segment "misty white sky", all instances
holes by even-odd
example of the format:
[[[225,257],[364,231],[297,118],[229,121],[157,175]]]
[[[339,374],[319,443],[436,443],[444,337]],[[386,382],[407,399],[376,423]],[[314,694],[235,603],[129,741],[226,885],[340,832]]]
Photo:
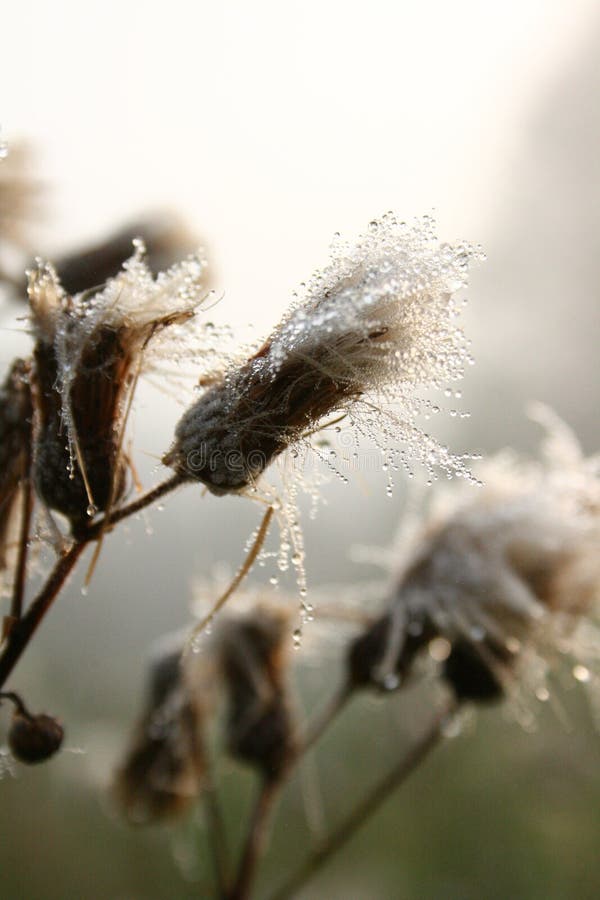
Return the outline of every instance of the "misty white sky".
[[[188,213],[208,240],[226,298],[219,313],[267,325],[287,303],[291,290],[323,260],[332,231],[353,232],[390,207],[407,217],[436,208],[443,236],[485,241],[512,170],[531,106],[570,64],[598,7],[594,0],[523,0],[499,3],[458,0],[451,2],[256,2],[84,3],[64,1],[51,3],[25,1],[11,6],[8,29],[4,21],[0,55],[0,118],[6,138],[23,134],[33,142],[38,154],[38,171],[51,188],[47,199],[48,219],[43,250],[90,238],[145,209],[169,204]]]

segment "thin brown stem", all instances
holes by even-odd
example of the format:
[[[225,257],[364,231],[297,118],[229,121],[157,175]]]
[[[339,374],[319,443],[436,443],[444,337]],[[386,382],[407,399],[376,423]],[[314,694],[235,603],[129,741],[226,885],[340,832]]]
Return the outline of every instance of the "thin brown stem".
[[[31,719],[32,717],[20,696],[15,692],[10,691],[8,692],[0,692],[0,704],[2,700],[8,700],[14,705],[18,713],[25,718]]]
[[[324,842],[305,861],[277,891],[271,895],[270,900],[290,900],[355,834],[379,809],[383,804],[435,747],[443,736],[443,727],[449,716],[456,711],[456,701],[451,699],[435,717],[418,741],[410,750],[374,787],[356,806]]]
[[[65,553],[57,561],[44,586],[23,617],[15,622],[8,635],[5,647],[0,657],[0,687],[3,686],[26,648],[37,628],[63,586],[78,560],[86,545],[86,541],[78,541]]]
[[[107,529],[121,521],[141,511],[162,497],[173,491],[186,481],[178,473],[171,476],[132,502],[117,509],[98,521],[88,526],[84,533],[85,540],[89,541],[97,538]]]
[[[215,616],[237,589],[251,569],[258,556],[266,538],[274,510],[270,505],[264,515],[259,527],[252,545],[244,561],[230,584],[214,604],[210,610],[193,629],[189,639],[190,644],[199,636],[212,621]]]
[[[353,693],[353,687],[349,682],[345,682],[332,697],[308,728],[296,751],[288,769],[292,768],[306,752],[310,750],[346,705]]]
[[[228,896],[228,900],[246,900],[250,897],[259,864],[264,853],[269,825],[275,805],[293,770],[345,706],[352,692],[351,685],[345,684],[336,693],[308,729],[277,778],[262,782],[250,822],[232,893]]]
[[[20,529],[11,608],[11,616],[14,621],[20,619],[22,614],[29,540],[29,535],[33,505],[32,489],[30,479],[26,478],[21,486],[22,494]]]
[[[233,887],[227,895],[227,900],[250,900],[257,869],[265,848],[272,808],[279,794],[281,780],[264,779],[260,784],[250,821],[245,842]]]
[[[38,626],[52,605],[55,598],[61,590],[87,544],[97,539],[107,528],[145,508],[180,485],[184,479],[175,474],[131,503],[117,510],[112,514],[89,526],[79,534],[71,547],[58,559],[45,584],[24,615],[12,624],[3,650],[0,656],[0,687],[3,686],[28,645]],[[23,579],[25,562],[23,561]]]

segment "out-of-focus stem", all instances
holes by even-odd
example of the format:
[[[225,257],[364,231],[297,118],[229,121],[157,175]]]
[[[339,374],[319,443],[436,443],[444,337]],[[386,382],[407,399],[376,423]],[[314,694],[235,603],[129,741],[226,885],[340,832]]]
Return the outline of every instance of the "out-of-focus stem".
[[[30,641],[37,628],[63,586],[78,560],[86,545],[86,541],[78,541],[65,553],[59,558],[41,591],[31,604],[23,617],[13,624],[7,638],[5,647],[0,657],[0,688],[5,683]]]
[[[246,900],[250,898],[259,863],[264,853],[270,820],[275,804],[295,768],[344,707],[351,695],[352,687],[345,683],[333,696],[300,741],[276,779],[264,780],[261,784],[249,825],[245,842],[232,891],[227,896],[227,900]]]
[[[457,710],[457,703],[453,698],[436,715],[425,732],[411,749],[375,786],[358,804],[332,833],[305,861],[277,891],[268,900],[288,900],[316,874],[336,852],[340,850],[369,819],[376,813],[386,800],[405,780],[439,742],[443,735],[444,722]]]

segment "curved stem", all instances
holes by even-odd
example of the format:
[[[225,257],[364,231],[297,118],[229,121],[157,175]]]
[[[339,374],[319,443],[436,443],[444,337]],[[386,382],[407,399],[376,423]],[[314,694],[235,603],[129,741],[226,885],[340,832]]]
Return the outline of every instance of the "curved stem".
[[[443,727],[448,717],[457,710],[457,701],[452,698],[434,718],[425,732],[411,749],[375,786],[357,805],[315,852],[311,854],[299,868],[268,900],[288,900],[316,874],[355,834],[379,809],[390,796],[405,780],[439,742],[443,735]]]
[[[8,635],[6,645],[0,657],[0,687],[2,687],[14,668],[46,613],[50,608],[54,600],[64,585],[86,545],[86,541],[78,541],[57,561],[44,586],[23,617],[14,623]]]
[[[58,559],[45,584],[24,615],[13,624],[7,636],[6,643],[0,657],[0,687],[2,687],[28,645],[37,628],[65,583],[87,544],[99,538],[107,528],[145,508],[180,485],[184,479],[175,474],[134,501],[86,528],[76,536],[75,541],[68,551]]]
[[[249,825],[245,842],[232,891],[226,900],[249,900],[259,864],[264,852],[270,819],[276,802],[294,769],[344,707],[352,693],[352,686],[346,682],[336,693],[311,725],[282,770],[276,779],[264,780],[261,784]]]
[[[227,895],[227,900],[249,900],[258,866],[264,852],[271,811],[278,796],[281,783],[281,779],[275,780],[269,779],[261,782],[250,821],[245,842],[233,887]]]

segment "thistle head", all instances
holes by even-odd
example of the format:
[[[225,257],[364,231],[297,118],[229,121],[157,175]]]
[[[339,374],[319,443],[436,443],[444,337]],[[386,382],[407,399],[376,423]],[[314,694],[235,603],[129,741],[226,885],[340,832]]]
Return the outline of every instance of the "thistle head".
[[[202,299],[203,262],[198,258],[190,258],[155,278],[147,266],[140,243],[117,277],[110,279],[103,288],[71,296],[65,292],[52,266],[40,263],[28,276],[32,328],[35,340],[34,359],[35,450],[34,475],[37,491],[49,508],[65,514],[75,528],[98,511],[106,511],[125,490],[125,462],[121,451],[126,415],[150,343],[158,339],[164,331],[190,321]]]
[[[227,744],[232,755],[258,769],[265,779],[277,778],[285,766],[294,746],[294,730],[286,683],[291,638],[289,617],[278,609],[259,605],[251,613],[241,617],[230,617],[222,624],[217,637],[218,652],[229,703],[227,722]]]
[[[526,462],[505,453],[481,467],[486,486],[474,498],[471,491],[453,490],[415,537],[413,552],[397,579],[389,611],[354,642],[349,655],[350,678],[357,685],[375,684],[394,686],[411,672],[416,659],[426,650],[441,666],[441,671],[460,699],[487,701],[507,694],[522,696],[524,687],[546,698],[545,675],[566,652],[572,655],[577,673],[586,667],[590,633],[600,597],[600,563],[597,550],[600,534],[600,486],[598,460],[583,458],[571,433],[546,410],[541,414],[550,431],[540,462]]]
[[[115,776],[113,793],[119,807],[131,824],[144,824],[177,816],[188,810],[198,797],[203,784],[206,766],[205,739],[205,719],[210,703],[205,672],[199,673],[197,665],[186,664],[183,659],[183,643],[178,636],[177,641],[169,640],[161,646],[150,666],[145,708],[136,727],[124,759]]]
[[[317,429],[327,415],[347,413],[354,425],[377,422],[383,442],[392,435],[406,444],[406,450],[387,450],[395,465],[414,455],[430,469],[437,463],[448,470],[466,471],[462,463],[415,426],[414,417],[421,407],[414,394],[416,388],[437,387],[461,377],[468,354],[466,337],[453,320],[462,304],[453,295],[466,285],[468,268],[481,255],[479,250],[464,243],[452,246],[438,242],[430,219],[424,219],[409,227],[389,214],[370,226],[354,245],[335,242],[329,266],[314,275],[283,321],[251,358],[227,371],[184,415],[176,429],[174,445],[163,461],[185,477],[202,481],[214,494],[237,492],[252,484],[281,452]],[[391,403],[401,406],[399,415],[384,408]]]

